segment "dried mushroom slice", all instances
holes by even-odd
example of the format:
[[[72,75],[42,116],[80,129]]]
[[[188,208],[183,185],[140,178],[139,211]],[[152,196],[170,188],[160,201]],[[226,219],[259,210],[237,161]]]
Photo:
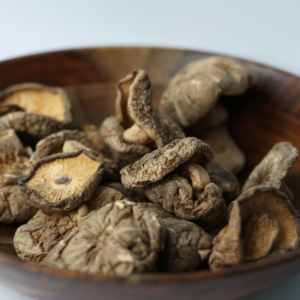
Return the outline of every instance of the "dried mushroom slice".
[[[243,187],[243,191],[245,191],[252,187],[259,185],[271,185],[284,192],[292,201],[293,195],[284,182],[284,179],[290,171],[298,158],[299,153],[297,149],[289,142],[280,142],[275,145],[267,154],[263,159],[254,169],[249,176]]]
[[[85,146],[93,150],[97,150],[97,149],[85,133],[78,130],[63,130],[56,133],[53,133],[37,143],[35,152],[33,154],[30,159],[31,162],[35,162],[47,156],[54,154],[61,153],[63,150],[63,146],[66,140],[74,140],[79,142]]]
[[[185,220],[195,221],[202,226],[209,227],[215,226],[225,221],[227,209],[223,198],[221,189],[213,183],[207,183],[200,191],[201,181],[200,183],[193,179],[194,182],[192,184],[184,177],[177,173],[171,173],[162,180],[147,186],[143,188],[146,195],[151,202],[158,203],[167,211],[173,213],[178,217]],[[192,186],[192,185],[195,187],[195,194]]]
[[[39,264],[43,264],[50,250],[63,238],[67,236],[74,227],[78,227],[88,216],[91,213],[103,207],[107,204],[126,199],[124,195],[113,189],[106,187],[98,187],[89,201],[82,203],[81,205],[70,211],[65,212],[44,212],[40,210],[27,224],[18,228],[14,238],[14,245],[18,256],[23,260],[34,262]],[[29,206],[31,204],[27,202]]]
[[[150,148],[143,145],[133,144],[129,144],[125,142],[123,138],[123,134],[125,129],[120,120],[116,116],[111,116],[103,121],[100,130],[101,135],[105,143],[114,154],[118,157],[122,159],[132,161],[140,158],[144,155],[151,152]]]
[[[19,186],[15,185],[5,186],[0,189],[0,223],[8,224],[17,223],[27,222],[35,214],[37,210],[32,204],[28,202],[26,198],[20,190]]]
[[[151,203],[139,203],[138,206],[154,213],[163,219],[163,224],[165,225],[166,229],[165,245],[159,256],[157,263],[157,270],[165,272],[182,272],[194,270],[198,268],[203,260],[206,260],[211,251],[212,245],[212,237],[208,234],[199,226],[189,221],[177,219],[175,216],[167,212],[159,205]]]
[[[46,262],[46,265],[59,268],[73,270],[90,273],[101,273],[109,275],[127,276],[133,273],[140,273],[150,271],[154,268],[159,254],[163,248],[165,235],[165,229],[160,218],[151,212],[145,211],[141,214],[138,204],[124,200],[109,204],[95,212],[86,219],[79,228],[75,228],[71,233],[49,252]]]
[[[300,226],[299,214],[285,195],[273,186],[256,186],[242,193],[236,200],[232,202],[229,211],[228,220],[228,225],[215,237],[213,250],[209,260],[210,268],[214,270],[222,269],[228,266],[240,264],[252,260],[262,258],[275,251],[286,249],[294,248],[299,246]]]
[[[18,184],[18,180],[26,176],[27,176],[28,172],[29,162],[29,157],[24,154],[19,154],[17,150],[16,152],[8,153],[1,153],[0,156],[0,186],[13,185],[14,185]]]
[[[215,162],[210,162],[207,166],[207,171],[212,182],[213,182],[221,188],[223,192],[223,196],[226,201],[230,201],[237,198],[239,196],[240,192],[240,185],[238,180],[234,174],[226,168]]]
[[[246,158],[244,154],[231,137],[227,129],[223,124],[221,126],[204,131],[196,136],[202,140],[210,146],[214,154],[214,162],[215,162],[223,166],[227,169],[235,174],[242,170],[246,162]]]
[[[173,119],[181,126],[188,127],[198,122],[215,106],[218,99],[221,95],[239,95],[245,92],[254,82],[254,78],[247,68],[237,61],[231,58],[219,56],[214,56],[192,62],[173,77],[161,99],[160,106],[161,110]]]
[[[143,70],[135,70],[130,74],[120,80],[118,85],[116,103],[116,115],[124,126],[128,130],[124,132],[124,139],[129,143],[149,145],[154,140],[158,148],[163,147],[176,139],[180,139],[185,137],[185,135],[179,126],[167,116],[161,113],[153,107],[151,100],[152,98],[152,88],[150,80],[147,73]]]
[[[33,205],[44,211],[66,211],[71,210],[78,206],[85,201],[89,200],[95,190],[101,181],[105,170],[103,161],[82,149],[81,151],[70,153],[61,153],[43,158],[34,164],[30,174],[25,178],[19,181],[22,190]]]
[[[143,187],[161,180],[167,175],[176,169],[180,165],[187,162],[195,162],[205,167],[213,158],[213,152],[207,144],[196,138],[192,137],[188,137],[180,140],[175,140],[169,144],[146,155],[134,163],[123,168],[120,172],[123,185],[127,188]]]

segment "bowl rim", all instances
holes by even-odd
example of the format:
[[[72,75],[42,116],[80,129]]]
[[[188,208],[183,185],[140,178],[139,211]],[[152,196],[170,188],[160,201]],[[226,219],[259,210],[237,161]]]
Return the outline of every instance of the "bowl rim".
[[[188,281],[210,280],[241,275],[245,273],[251,273],[277,267],[300,259],[300,248],[291,251],[281,256],[265,258],[261,261],[251,262],[226,269],[217,271],[205,270],[199,270],[191,272],[173,273],[149,273],[133,274],[125,278],[121,277],[105,275],[99,273],[93,274],[88,274],[83,272],[60,269],[36,264],[29,262],[21,261],[18,257],[4,253],[0,251],[0,264],[19,269],[67,279],[83,279],[92,281],[130,283],[139,283],[162,282],[172,283]],[[247,64],[261,67],[262,68],[273,70],[274,72],[283,74],[300,80],[299,76],[276,68],[271,66],[226,54],[191,49],[167,47],[145,46],[121,46],[88,47],[86,48],[78,48],[38,53],[22,56],[0,61],[0,64],[20,60],[26,58],[32,58],[44,55],[82,51],[101,49],[141,49],[175,51],[181,51],[191,53],[207,55],[221,55],[237,59]]]

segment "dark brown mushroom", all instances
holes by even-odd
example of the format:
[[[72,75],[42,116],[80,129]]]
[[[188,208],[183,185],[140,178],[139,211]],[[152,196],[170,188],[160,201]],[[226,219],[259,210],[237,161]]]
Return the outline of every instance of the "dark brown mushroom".
[[[103,161],[84,150],[80,151],[71,153],[60,153],[43,158],[34,164],[30,173],[27,177],[19,181],[21,189],[25,194],[31,203],[44,211],[66,211],[71,210],[78,206],[83,202],[89,200],[90,198],[101,181],[105,170]]]
[[[249,176],[243,187],[243,191],[245,191],[252,187],[259,185],[271,185],[283,192],[288,196],[290,200],[293,200],[293,195],[284,182],[285,178],[290,171],[297,160],[299,153],[297,149],[289,142],[280,142],[275,145],[267,154],[263,159],[253,170]]]
[[[169,144],[146,155],[134,163],[123,168],[120,172],[123,185],[127,188],[143,187],[161,180],[168,174],[175,170],[180,165],[187,162],[196,162],[205,167],[213,158],[213,152],[207,144],[198,139],[193,137],[189,137],[181,140],[175,140]]]
[[[226,267],[243,263],[252,260],[262,258],[275,251],[286,249],[294,248],[299,246],[300,226],[299,214],[286,196],[273,186],[255,186],[241,194],[236,200],[231,203],[228,216],[228,225],[215,237],[213,251],[209,260],[211,270],[218,270]]]
[[[50,251],[46,260],[46,265],[54,267],[90,273],[101,273],[109,275],[127,276],[133,273],[140,273],[150,271],[154,269],[159,253],[163,249],[165,234],[165,229],[160,218],[153,213],[148,211],[141,212],[137,204],[124,200],[109,204],[90,215],[82,224],[79,228],[74,228],[71,233]]]

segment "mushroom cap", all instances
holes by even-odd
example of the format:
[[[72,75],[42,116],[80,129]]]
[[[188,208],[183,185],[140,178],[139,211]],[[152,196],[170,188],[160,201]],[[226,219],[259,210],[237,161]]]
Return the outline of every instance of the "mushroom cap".
[[[163,147],[176,139],[184,138],[185,135],[179,126],[171,119],[154,108],[151,101],[152,97],[152,89],[150,80],[147,73],[143,70],[134,70],[133,72],[121,80],[118,85],[116,103],[116,114],[118,118],[126,128],[133,126],[135,124],[142,130],[141,135],[145,133],[153,140],[154,140],[158,148]]]
[[[79,142],[85,146],[93,150],[97,150],[96,146],[92,143],[88,136],[84,132],[77,130],[62,130],[52,134],[39,141],[36,145],[36,150],[32,155],[30,159],[32,163],[50,155],[59,153],[63,151],[63,146],[66,141],[70,140],[74,140]]]
[[[165,92],[162,97],[160,104],[161,110],[168,115],[179,124],[184,127],[188,127],[196,123],[208,113],[215,105],[220,95],[238,95],[243,93],[253,84],[255,80],[252,74],[239,62],[231,58],[219,56],[214,56],[192,62],[176,74],[171,80]]]
[[[139,160],[134,163],[123,168],[120,172],[123,185],[128,188],[142,187],[161,180],[168,174],[174,170],[180,165],[187,162],[196,162],[205,167],[213,158],[213,152],[207,144],[196,138],[192,137],[182,139],[173,141],[164,147],[156,150],[144,156]]]
[[[19,186],[15,185],[11,185],[0,188],[0,223],[7,224],[27,222],[36,213],[37,209],[32,204],[28,202],[26,198],[20,190]]]
[[[263,159],[253,170],[249,176],[243,187],[243,191],[245,191],[252,187],[259,185],[272,185],[278,189],[285,188],[285,185],[283,185],[283,181],[286,176],[290,171],[298,158],[299,153],[292,143],[288,142],[280,142],[275,145],[267,154]]]
[[[238,180],[234,174],[230,171],[216,162],[212,161],[207,166],[207,171],[212,182],[213,182],[221,188],[223,192],[223,196],[225,200],[231,200],[235,199],[239,196],[240,192],[240,185]]]
[[[138,159],[147,153],[151,153],[151,149],[143,145],[130,144],[124,143],[123,134],[125,129],[120,120],[116,116],[111,116],[103,121],[102,126],[101,124],[100,132],[105,144],[107,145],[109,149],[119,157],[126,160],[134,160]]]
[[[153,213],[148,211],[141,212],[137,204],[129,201],[124,200],[109,204],[92,214],[83,222],[79,228],[75,228],[70,234],[55,247],[51,251],[47,256],[46,264],[50,266],[90,273],[103,273],[108,275],[127,276],[133,273],[140,273],[150,271],[154,269],[159,253],[163,249],[165,234],[165,229],[160,218]]]
[[[230,135],[225,125],[221,125],[221,126],[207,130],[196,135],[202,140],[210,146],[214,154],[214,162],[216,162],[235,174],[242,170],[246,162],[246,157]]]
[[[68,120],[68,122],[72,121],[72,114],[71,101],[66,91],[59,87],[52,87],[44,85],[37,83],[24,83],[20,84],[13,85],[0,92],[0,103],[3,105],[17,105],[22,108],[27,112],[31,113],[40,114],[50,117],[63,122]]]
[[[71,153],[60,153],[43,158],[34,164],[30,173],[27,177],[19,181],[21,189],[26,195],[29,201],[34,205],[44,211],[65,211],[72,210],[83,202],[89,200],[95,190],[99,184],[103,176],[105,170],[103,161],[84,150]]]
[[[246,226],[245,222],[249,217],[253,218],[252,214],[259,214],[261,219],[265,219],[261,226],[256,226],[260,229],[257,233],[251,232],[257,242],[257,245],[252,245],[252,248],[259,248],[259,245],[265,245],[266,248],[260,250],[264,255],[268,255],[268,251],[274,251],[291,247],[296,247],[299,245],[300,225],[299,213],[295,209],[287,197],[273,186],[256,186],[244,192],[234,201],[231,204],[228,215],[228,225],[215,237],[213,251],[209,260],[211,270],[221,269],[227,266],[239,264],[245,261],[245,252],[247,253],[244,249],[245,237],[243,236]],[[276,233],[278,226],[273,221],[275,218],[279,225],[279,232]],[[263,214],[268,214],[267,218],[260,216]],[[258,257],[252,252],[250,257]],[[256,238],[263,233],[265,235],[260,238]],[[268,242],[258,244],[263,240]]]

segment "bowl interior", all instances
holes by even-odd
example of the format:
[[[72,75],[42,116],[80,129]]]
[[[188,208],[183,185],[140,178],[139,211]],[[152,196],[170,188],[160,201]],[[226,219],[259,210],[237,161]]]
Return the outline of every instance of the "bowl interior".
[[[74,103],[75,118],[78,122],[91,123],[98,125],[107,117],[114,114],[114,102],[116,94],[116,85],[118,80],[135,69],[143,69],[148,72],[153,86],[153,103],[158,108],[160,98],[170,78],[179,70],[193,60],[212,55],[208,53],[169,49],[125,47],[126,48],[101,48],[67,51],[43,54],[21,58],[0,63],[0,90],[12,84],[27,82],[37,82],[49,85],[55,85],[64,87],[70,95]],[[221,101],[229,111],[230,117],[227,123],[232,135],[247,157],[247,165],[245,169],[239,176],[240,180],[244,180],[251,170],[278,141],[290,141],[300,150],[300,78],[265,66],[245,61],[248,66],[256,73],[259,79],[256,85],[244,95],[237,97],[223,97]],[[6,254],[6,259],[12,259],[15,253],[12,243],[13,236],[17,226],[13,225],[9,226],[1,225],[0,236],[0,256]],[[298,183],[300,178],[300,159],[298,161],[285,181],[295,195],[300,194],[300,187]],[[295,207],[300,210],[300,199],[295,196]],[[295,257],[300,257],[300,252],[295,251]],[[197,275],[208,271],[196,271]],[[284,261],[284,258],[278,258],[277,262]],[[27,265],[16,261],[23,265]]]

